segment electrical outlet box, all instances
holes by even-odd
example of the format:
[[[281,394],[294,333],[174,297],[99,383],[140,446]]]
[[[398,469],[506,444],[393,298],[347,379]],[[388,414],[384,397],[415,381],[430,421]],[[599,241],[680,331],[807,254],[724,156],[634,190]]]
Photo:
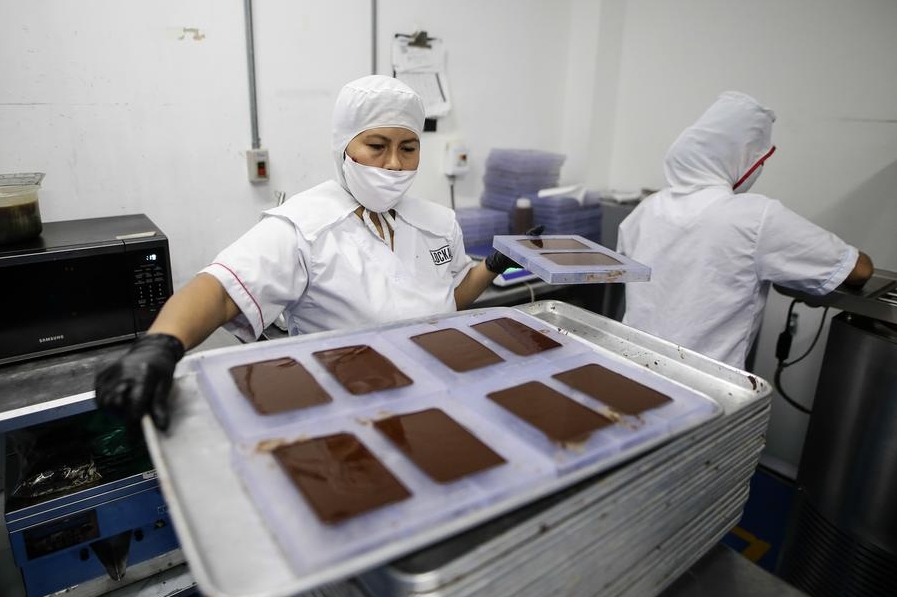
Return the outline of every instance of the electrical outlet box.
[[[463,143],[457,142],[451,142],[446,145],[446,150],[444,158],[444,173],[448,176],[461,176],[469,171],[468,154],[468,149]]]
[[[267,149],[252,149],[246,152],[247,157],[248,177],[250,182],[255,183],[265,182],[269,180],[269,157]]]

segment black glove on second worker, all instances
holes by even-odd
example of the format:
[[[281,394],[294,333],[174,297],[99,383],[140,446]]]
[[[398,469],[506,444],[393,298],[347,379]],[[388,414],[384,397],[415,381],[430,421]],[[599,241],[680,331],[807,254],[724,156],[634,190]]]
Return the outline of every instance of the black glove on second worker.
[[[144,414],[149,413],[156,427],[161,430],[167,429],[170,419],[168,395],[173,381],[175,366],[185,353],[184,345],[176,337],[165,334],[148,334],[135,341],[130,350],[117,361],[97,374],[95,385],[96,401],[100,407],[132,421],[138,421]]]
[[[495,251],[485,259],[485,265],[488,271],[499,275],[509,268],[520,268],[521,266],[509,257],[497,251]],[[544,230],[544,225],[540,225],[526,231],[526,235],[536,237],[540,236]]]

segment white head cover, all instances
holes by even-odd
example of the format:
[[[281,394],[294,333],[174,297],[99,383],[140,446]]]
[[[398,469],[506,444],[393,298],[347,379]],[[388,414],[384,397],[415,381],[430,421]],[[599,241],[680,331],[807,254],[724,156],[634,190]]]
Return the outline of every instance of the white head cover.
[[[407,129],[420,136],[423,129],[425,114],[423,102],[416,92],[406,85],[394,78],[381,75],[371,75],[360,78],[345,85],[338,95],[333,112],[333,130],[332,151],[337,173],[337,179],[341,186],[347,188],[346,181],[342,170],[344,152],[349,142],[361,132],[380,127],[398,127]]]
[[[667,152],[664,165],[664,171],[673,195],[691,193],[706,187],[723,186],[730,189],[772,151],[771,132],[775,116],[773,111],[761,105],[757,100],[741,92],[729,91],[721,94],[714,104],[691,126],[683,131]]]

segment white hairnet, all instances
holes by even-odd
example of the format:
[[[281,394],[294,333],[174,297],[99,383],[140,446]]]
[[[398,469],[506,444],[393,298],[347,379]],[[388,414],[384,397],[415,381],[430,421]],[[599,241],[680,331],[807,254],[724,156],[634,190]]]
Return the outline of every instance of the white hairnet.
[[[423,129],[425,117],[424,105],[418,94],[405,84],[394,78],[381,75],[369,75],[353,81],[344,86],[337,97],[333,112],[333,133],[332,150],[339,182],[345,188],[346,184],[342,169],[343,155],[346,147],[353,138],[364,131],[380,127],[398,127],[407,129],[420,136]]]
[[[721,94],[718,98],[695,123],[683,131],[667,152],[664,167],[666,178],[674,193],[689,193],[708,186],[726,186],[730,188],[772,148],[771,135],[772,125],[776,118],[774,112],[746,94],[734,91],[728,91]]]

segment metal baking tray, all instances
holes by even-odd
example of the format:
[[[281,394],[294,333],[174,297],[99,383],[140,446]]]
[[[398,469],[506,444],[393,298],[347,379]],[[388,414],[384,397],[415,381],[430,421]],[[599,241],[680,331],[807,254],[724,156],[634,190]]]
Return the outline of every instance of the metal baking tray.
[[[232,596],[277,597],[290,595],[382,565],[402,555],[454,534],[485,519],[465,520],[417,535],[413,540],[390,544],[311,576],[296,577],[231,466],[231,444],[200,391],[190,358],[179,364],[172,399],[174,411],[169,433],[160,433],[145,418],[144,431],[182,547],[202,593],[211,596]],[[755,410],[765,400],[768,408],[769,385],[763,380],[585,310],[562,303],[550,301],[528,305],[520,309],[552,325],[565,334],[571,334],[718,400],[727,416],[743,409]],[[491,518],[541,497],[535,494],[519,496],[519,500],[487,514]],[[568,484],[583,481],[595,473],[583,468]],[[704,428],[699,426],[676,441],[702,436]],[[620,468],[637,471],[640,458]]]

